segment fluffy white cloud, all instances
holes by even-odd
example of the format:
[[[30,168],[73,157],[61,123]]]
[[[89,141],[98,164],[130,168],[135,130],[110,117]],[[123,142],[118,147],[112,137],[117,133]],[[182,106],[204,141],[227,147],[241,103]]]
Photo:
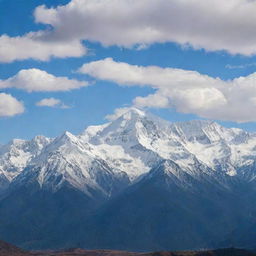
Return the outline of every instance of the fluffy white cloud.
[[[0,88],[4,89],[5,88],[15,88],[25,90],[29,92],[38,91],[66,91],[83,87],[88,85],[88,83],[83,81],[84,82],[73,79],[69,79],[66,77],[57,77],[42,70],[36,69],[29,69],[25,70],[20,70],[16,75],[5,80],[0,80]]]
[[[20,114],[24,112],[25,110],[23,103],[19,101],[15,98],[9,94],[1,93],[0,94],[0,117],[8,117]]]
[[[41,106],[54,107],[60,104],[61,104],[61,100],[54,98],[46,98],[44,99],[43,99],[37,102],[36,104],[37,106]]]
[[[131,65],[127,63],[114,61],[112,58],[108,58],[96,61],[85,64],[77,71],[88,74],[91,76],[104,80],[114,81],[122,85],[131,86],[137,85],[144,86],[149,85],[155,88],[163,87],[163,86],[167,87],[170,85],[170,81],[175,80],[180,84],[180,86],[186,87],[195,85],[198,87],[207,87],[210,85],[216,85],[216,81],[222,82],[221,80],[212,78],[194,71],[189,71],[180,69],[168,68],[163,68],[156,66],[150,66],[146,67],[134,65]],[[187,82],[191,82],[188,86]]]
[[[138,49],[142,49],[153,43],[175,42],[184,46],[191,46],[197,49],[203,48],[210,51],[225,50],[232,54],[252,55],[256,53],[255,43],[256,39],[255,27],[256,23],[255,15],[256,11],[256,2],[251,0],[211,0],[211,2],[203,0],[118,0],[71,0],[68,4],[49,9],[43,5],[36,8],[34,14],[36,22],[50,25],[51,29],[29,33],[19,37],[0,36],[0,62],[8,62],[30,58],[46,61],[52,57],[78,57],[86,54],[87,50],[82,43],[83,39],[101,43],[105,46],[116,45],[124,47],[134,47]]]
[[[41,100],[36,103],[37,106],[42,107],[54,107],[61,108],[65,109],[70,107],[66,105],[59,99],[53,98],[45,98]]]
[[[163,108],[167,108],[170,106],[169,101],[169,99],[165,96],[158,92],[158,93],[148,95],[147,97],[138,97],[134,100],[134,104],[138,107],[146,107]]]
[[[250,55],[256,53],[255,45],[256,37],[255,31],[256,21],[255,17],[256,9],[256,2],[247,0],[231,0],[227,1],[219,0],[212,0],[211,2],[203,0],[134,0],[73,0],[66,5],[55,8],[48,8],[45,6],[39,6],[35,11],[35,18],[37,22],[49,24],[54,28],[54,32],[52,36],[55,40],[74,40],[81,39],[101,42],[104,46],[117,45],[126,47],[139,46],[141,48],[153,43],[174,42],[184,45],[190,45],[196,48],[203,48],[210,51],[221,50],[225,50],[233,54],[239,54]]]
[[[142,67],[114,61],[110,58],[85,64],[79,69],[79,72],[87,74],[98,79],[111,81],[123,86],[151,86],[156,92],[145,97],[138,97],[134,99],[134,105],[141,107],[170,108],[176,108],[179,112],[186,113],[193,113],[203,117],[213,119],[234,121],[239,122],[256,121],[256,116],[255,112],[256,104],[256,72],[246,77],[240,77],[233,80],[225,81],[218,78],[214,78],[201,74],[197,72],[171,68],[162,68],[154,66]]]
[[[9,37],[8,35],[4,35],[0,36],[0,62],[4,62],[8,63],[17,60],[22,60],[32,58],[37,60],[46,61],[53,57],[65,58],[66,57],[79,57],[84,55],[87,51],[85,47],[81,43],[79,40],[54,40],[50,32],[39,31],[41,32],[32,32],[20,37]]]

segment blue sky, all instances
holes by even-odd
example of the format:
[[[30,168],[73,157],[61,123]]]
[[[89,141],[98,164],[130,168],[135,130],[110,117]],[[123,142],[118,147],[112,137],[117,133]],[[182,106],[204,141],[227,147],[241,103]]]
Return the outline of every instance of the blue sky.
[[[138,84],[128,79],[130,74],[119,72],[111,74],[111,79],[101,74],[102,64],[96,65],[97,71],[76,72],[82,65],[109,58],[113,58],[113,63],[127,63],[134,73],[133,67],[143,67],[156,66],[163,70],[167,68],[183,70],[197,71],[200,75],[204,75],[224,81],[230,81],[239,77],[246,77],[254,73],[256,68],[256,57],[249,45],[246,49],[236,44],[233,48],[228,48],[225,39],[220,43],[216,41],[216,46],[206,42],[200,47],[194,47],[195,39],[187,36],[188,46],[179,42],[179,38],[172,40],[168,39],[171,32],[166,30],[166,39],[164,43],[157,37],[146,43],[136,38],[127,44],[117,35],[107,41],[104,38],[104,32],[100,31],[86,38],[86,32],[80,33],[78,40],[86,47],[87,53],[80,56],[64,56],[50,57],[48,61],[30,56],[31,49],[29,45],[18,49],[27,53],[25,57],[14,56],[11,60],[6,51],[1,54],[1,45],[4,41],[0,39],[0,80],[5,81],[9,78],[14,76],[21,70],[37,69],[42,70],[56,77],[64,77],[81,81],[86,81],[91,85],[76,89],[64,90],[23,90],[24,81],[18,88],[14,83],[20,83],[16,80],[11,84],[0,86],[2,93],[10,95],[24,106],[22,113],[1,115],[0,120],[0,143],[5,143],[14,138],[22,138],[29,139],[36,135],[41,134],[52,137],[56,136],[66,130],[75,133],[80,133],[87,125],[106,123],[105,116],[112,113],[117,109],[134,105],[136,97],[145,97],[160,90],[161,95],[168,91],[163,86],[159,89],[157,83],[147,87],[148,82]],[[69,1],[56,0],[52,1],[40,0],[36,1],[26,0],[11,1],[7,0],[0,0],[0,36],[6,34],[10,38],[22,37],[32,31],[50,31],[50,36],[57,41],[56,45],[68,39],[55,39],[63,30],[62,26],[35,23],[34,9],[43,4],[46,10],[51,7],[55,8],[60,5],[67,5]],[[239,127],[251,131],[256,131],[255,119],[252,112],[254,105],[248,105],[244,111],[251,112],[250,116],[243,118],[244,112],[238,114],[234,113],[220,114],[217,100],[213,108],[201,109],[185,102],[186,108],[182,108],[182,102],[172,104],[177,101],[172,90],[167,100],[171,102],[162,107],[146,105],[141,106],[162,117],[171,121],[179,121],[202,118],[215,119],[225,126]],[[53,106],[37,106],[39,101],[50,98],[58,99],[68,107],[63,109],[60,104]],[[118,77],[121,73],[128,78],[124,82],[120,82]],[[253,77],[249,82],[251,91],[256,83]],[[232,103],[237,101],[237,110],[244,103],[234,99]],[[145,49],[137,50],[139,44],[146,45]],[[66,33],[73,37],[77,36],[68,31]],[[84,27],[85,31],[87,24],[77,24]],[[223,30],[227,29],[224,19]],[[89,15],[81,11],[80,15]],[[179,91],[179,100],[183,98]],[[2,49],[7,49],[9,42]],[[239,88],[243,88],[243,80]],[[59,19],[64,15],[60,12]],[[113,36],[116,29],[111,27],[113,31]],[[170,81],[170,88],[174,82]],[[123,26],[124,33],[127,27]],[[94,0],[86,0],[90,3]],[[144,3],[150,5],[150,1]],[[95,24],[95,30],[99,29]],[[223,111],[227,108],[223,105]]]

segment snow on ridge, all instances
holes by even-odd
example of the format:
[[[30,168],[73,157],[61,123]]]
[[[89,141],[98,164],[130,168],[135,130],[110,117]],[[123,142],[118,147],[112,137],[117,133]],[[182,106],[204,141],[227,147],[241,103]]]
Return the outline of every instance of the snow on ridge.
[[[256,135],[236,128],[226,128],[212,121],[199,120],[184,122],[171,123],[151,114],[133,108],[109,123],[97,126],[89,126],[79,135],[74,135],[68,131],[53,140],[39,135],[30,141],[16,140],[0,148],[0,173],[4,174],[10,181],[23,172],[24,168],[31,165],[33,171],[40,169],[41,171],[38,175],[38,181],[42,187],[44,182],[56,180],[58,176],[62,176],[62,183],[65,179],[81,189],[87,183],[97,187],[94,174],[98,170],[102,170],[97,175],[103,176],[105,171],[108,175],[118,176],[123,172],[132,182],[140,176],[148,172],[157,163],[162,160],[171,160],[193,176],[200,171],[197,167],[198,163],[205,166],[205,170],[210,170],[216,173],[220,171],[230,176],[239,175],[241,167],[255,164],[256,155]]]

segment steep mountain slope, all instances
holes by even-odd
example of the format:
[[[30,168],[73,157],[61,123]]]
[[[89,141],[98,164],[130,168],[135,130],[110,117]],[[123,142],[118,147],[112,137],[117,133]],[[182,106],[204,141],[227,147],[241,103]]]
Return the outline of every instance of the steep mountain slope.
[[[18,175],[19,175],[32,159],[39,154],[44,147],[52,140],[43,136],[38,136],[31,140],[32,141],[28,141],[17,139],[13,140],[8,144],[0,147],[0,192],[6,189],[11,181]]]
[[[29,141],[15,140],[0,149],[0,190],[2,194],[0,202],[0,234],[2,238],[28,248],[50,248],[83,246],[87,248],[104,248],[132,250],[144,250],[185,249],[220,246],[228,246],[234,242],[240,246],[253,244],[247,233],[254,235],[250,227],[256,223],[255,185],[256,169],[256,135],[239,129],[225,128],[212,121],[193,121],[181,123],[170,123],[150,114],[137,109],[132,109],[108,124],[97,126],[91,126],[78,136],[66,132],[53,140],[41,136]]]
[[[199,174],[196,168],[199,162],[210,174],[224,172],[230,176],[242,176],[249,181],[255,179],[256,136],[239,129],[230,129],[222,127],[216,123],[208,121],[193,121],[173,124],[137,109],[132,109],[112,122],[101,126],[90,126],[78,137],[67,132],[53,140],[42,137],[37,137],[31,141],[15,140],[9,144],[0,148],[1,176],[10,182],[25,169],[27,175],[23,174],[17,179],[21,180],[29,176],[28,169],[38,170],[29,172],[34,174],[40,171],[37,176],[37,182],[42,186],[52,184],[54,189],[58,189],[62,182],[67,181],[75,187],[81,190],[91,185],[100,187],[96,180],[99,180],[100,173],[105,175],[107,173],[111,176],[127,176],[132,182],[141,175],[146,173],[159,162],[165,159],[173,161],[189,173]],[[95,172],[100,166],[105,170]],[[53,185],[53,180],[58,183]],[[61,180],[56,181],[57,177]]]
[[[12,181],[4,198],[0,203],[0,232],[3,238],[14,243],[30,248],[31,244],[35,245],[39,248],[55,247],[62,246],[57,242],[65,240],[74,234],[68,232],[68,230],[73,230],[73,223],[82,218],[84,218],[94,211],[97,207],[108,199],[113,195],[126,187],[130,181],[126,174],[119,171],[113,172],[103,160],[93,157],[87,144],[81,144],[79,140],[72,134],[67,132],[50,142],[41,152],[30,161],[28,166]]]
[[[241,166],[249,166],[254,164],[256,155],[255,148],[256,134],[250,134],[242,130],[232,128],[230,129],[222,127],[216,123],[205,121],[192,121],[185,123],[180,123],[172,124],[172,130],[180,137],[185,148],[193,154],[200,160],[210,167],[216,170],[221,170],[226,172],[232,176],[236,175]]]
[[[230,182],[228,187],[223,186],[217,179],[213,179],[207,172],[203,173],[196,177],[184,171],[176,164],[169,160],[165,160],[153,169],[137,183],[128,188],[124,193],[112,200],[106,205],[98,210],[96,215],[92,216],[81,229],[77,237],[85,247],[98,248],[107,248],[127,250],[171,250],[192,249],[219,246],[224,237],[228,239],[222,246],[231,246],[230,235],[234,228],[250,224],[252,208],[247,207],[246,195],[254,190],[246,186],[246,193],[242,188],[245,184],[233,177],[223,174]],[[236,192],[237,186],[241,188]]]
[[[13,180],[11,187],[17,188],[17,186],[35,182],[39,184],[41,188],[47,189],[51,191],[57,191],[66,183],[75,188],[90,196],[94,196],[92,191],[96,191],[106,197],[108,197],[129,183],[129,179],[125,173],[118,170],[114,171],[109,167],[107,162],[94,156],[91,152],[90,144],[82,143],[78,138],[70,133],[66,132],[64,134],[56,138],[43,149],[40,154],[32,159],[29,164],[20,175]]]
[[[254,171],[256,155],[256,135],[248,133],[242,130],[222,127],[215,122],[205,121],[195,121],[176,123],[172,124],[166,121],[160,119],[150,114],[146,114],[139,110],[133,109],[109,124],[98,127],[89,127],[80,137],[85,141],[91,144],[94,154],[104,159],[111,164],[113,168],[121,168],[133,179],[144,173],[146,173],[160,161],[164,159],[169,159],[174,161],[189,172],[199,173],[194,168],[198,161],[211,169],[211,173],[218,171],[224,172],[231,176],[239,175],[248,180],[252,180],[256,177]]]

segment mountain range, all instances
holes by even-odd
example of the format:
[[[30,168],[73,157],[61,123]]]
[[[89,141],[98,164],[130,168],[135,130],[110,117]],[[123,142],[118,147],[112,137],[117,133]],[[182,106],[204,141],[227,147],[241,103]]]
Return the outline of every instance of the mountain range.
[[[87,250],[76,248],[71,248],[63,250],[57,250],[35,251],[29,251],[21,249],[11,244],[7,243],[3,241],[0,241],[0,256],[255,256],[256,254],[255,252],[247,250],[232,248],[226,248],[214,250],[187,251],[183,251],[169,252],[165,251],[161,252],[151,252],[139,253],[123,251],[105,250]]]
[[[66,132],[55,138],[49,138],[38,136],[29,141],[16,139],[0,147],[0,238],[27,249],[41,249],[73,247],[138,251],[180,250],[236,246],[256,249],[256,133],[251,133],[235,128],[225,128],[215,122],[202,120],[171,123],[139,109],[132,108],[118,118],[104,125],[87,127],[81,134],[76,135]]]

